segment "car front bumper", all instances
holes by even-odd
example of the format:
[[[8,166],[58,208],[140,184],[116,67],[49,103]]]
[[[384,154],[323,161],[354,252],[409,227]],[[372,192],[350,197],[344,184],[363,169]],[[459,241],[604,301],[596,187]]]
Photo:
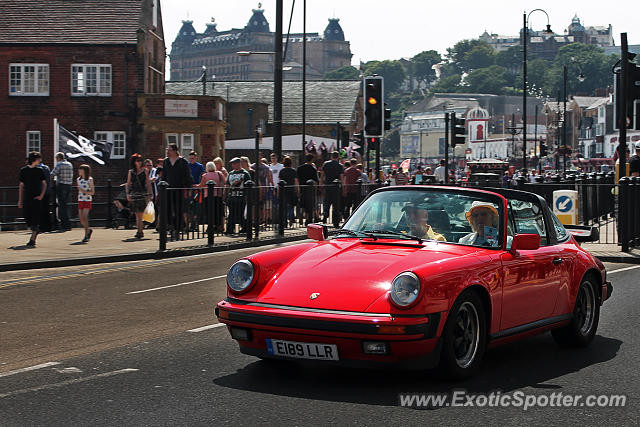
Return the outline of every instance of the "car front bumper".
[[[295,307],[287,307],[265,304],[250,303],[229,298],[218,303],[215,311],[220,322],[225,323],[230,331],[232,327],[247,329],[249,332],[247,340],[237,340],[242,353],[267,358],[302,360],[269,354],[266,343],[268,339],[310,343],[333,344],[338,348],[339,361],[319,361],[319,363],[337,363],[342,365],[363,366],[385,364],[400,364],[404,367],[431,368],[438,362],[440,349],[438,337],[441,331],[440,313],[417,317],[382,314],[358,313],[328,310],[312,310]],[[388,349],[387,354],[370,354],[364,352],[363,345],[365,341],[385,342]]]

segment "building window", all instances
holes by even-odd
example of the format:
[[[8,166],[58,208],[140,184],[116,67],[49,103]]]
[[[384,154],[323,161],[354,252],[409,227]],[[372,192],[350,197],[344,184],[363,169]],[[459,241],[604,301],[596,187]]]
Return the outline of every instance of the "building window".
[[[26,139],[27,145],[26,143],[26,148],[27,154],[33,151],[41,152],[41,131],[27,131]]]
[[[170,133],[165,135],[166,144],[175,144],[178,146],[178,150],[181,156],[188,157],[190,152],[194,151],[194,134],[186,134]]]
[[[112,88],[112,84],[111,65],[106,64],[73,64],[71,70],[71,79],[72,95],[77,96],[111,96]]]
[[[49,64],[10,64],[9,69],[9,95],[14,96],[49,96]]]
[[[98,141],[102,141],[112,143],[112,148],[110,156],[111,159],[122,159],[126,158],[126,133],[121,131],[98,131],[94,133],[94,139]]]

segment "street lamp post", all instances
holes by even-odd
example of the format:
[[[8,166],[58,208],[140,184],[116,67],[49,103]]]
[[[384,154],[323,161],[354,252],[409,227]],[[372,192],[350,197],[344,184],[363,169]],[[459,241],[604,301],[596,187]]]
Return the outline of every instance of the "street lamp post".
[[[548,34],[552,34],[549,22],[549,17],[546,11],[542,9],[534,9],[527,14],[525,10],[523,14],[523,74],[523,113],[522,117],[523,123],[522,133],[523,137],[523,169],[526,174],[526,168],[527,166],[526,161],[527,125],[527,51],[528,29],[528,19],[533,12],[540,11],[546,15],[547,19],[547,24],[546,29],[544,32]]]
[[[275,44],[274,94],[273,127],[273,150],[280,160],[282,153],[282,108],[283,62],[283,47],[282,43],[283,21],[283,0],[276,0],[276,21]]]

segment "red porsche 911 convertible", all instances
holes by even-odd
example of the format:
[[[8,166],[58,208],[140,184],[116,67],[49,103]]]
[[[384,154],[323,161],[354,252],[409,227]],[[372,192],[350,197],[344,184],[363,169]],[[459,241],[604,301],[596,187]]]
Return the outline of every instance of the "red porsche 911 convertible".
[[[489,191],[440,187],[406,186],[380,188],[369,195],[341,228],[328,237],[324,225],[310,224],[308,230],[309,237],[317,241],[268,250],[237,261],[227,272],[228,297],[216,305],[218,320],[225,323],[243,353],[263,358],[302,359],[363,365],[370,361],[428,368],[438,367],[452,378],[465,378],[478,369],[487,347],[550,330],[559,346],[586,346],[595,337],[601,305],[613,291],[603,264],[579,246],[578,242],[597,239],[597,230],[589,227],[563,226],[540,196],[526,192],[499,189]]]

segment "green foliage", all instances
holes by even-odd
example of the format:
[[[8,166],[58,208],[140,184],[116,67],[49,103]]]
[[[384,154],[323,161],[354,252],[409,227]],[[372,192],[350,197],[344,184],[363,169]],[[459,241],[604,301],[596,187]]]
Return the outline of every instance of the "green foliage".
[[[507,82],[506,76],[507,72],[506,68],[496,65],[491,65],[491,66],[474,70],[467,75],[465,79],[465,87],[466,91],[474,93],[483,93],[500,95],[504,93]]]
[[[359,78],[359,70],[352,66],[345,66],[328,72],[323,76],[323,80],[353,80]]]
[[[396,128],[386,133],[381,145],[381,156],[387,158],[397,158],[400,153],[400,135],[399,128]]]
[[[428,51],[424,51],[414,56],[411,60],[411,66],[410,73],[417,81],[423,82],[427,85],[436,79],[436,75],[435,70],[432,69],[433,65],[440,63],[442,59],[439,53],[433,49]]]
[[[512,46],[505,50],[496,53],[494,63],[501,66],[505,67],[509,73],[516,75],[521,69],[522,63],[522,50],[521,46]],[[530,54],[528,54],[528,59],[529,61],[534,57]]]
[[[366,63],[363,70],[365,76],[376,74],[384,77],[385,97],[389,94],[398,90],[406,78],[406,72],[400,61],[390,60],[386,60],[382,61],[371,61]]]
[[[447,57],[452,64],[457,68],[458,72],[468,72],[474,69],[486,67],[494,63],[495,54],[492,48],[484,41],[476,39],[472,40],[465,39],[456,43],[452,48],[447,48]]]
[[[582,93],[592,94],[598,88],[606,87],[612,84],[613,78],[611,68],[618,59],[613,55],[607,57],[600,47],[578,43],[572,43],[559,49],[557,56],[545,74],[544,90],[547,95],[554,96],[563,89],[563,65],[567,66],[567,94]],[[585,78],[584,82],[579,82],[578,77],[582,71]]]
[[[439,93],[460,92],[459,87],[461,80],[461,76],[457,74],[453,74],[446,77],[442,77],[431,89],[431,93]]]

